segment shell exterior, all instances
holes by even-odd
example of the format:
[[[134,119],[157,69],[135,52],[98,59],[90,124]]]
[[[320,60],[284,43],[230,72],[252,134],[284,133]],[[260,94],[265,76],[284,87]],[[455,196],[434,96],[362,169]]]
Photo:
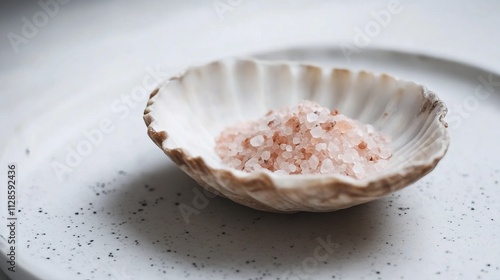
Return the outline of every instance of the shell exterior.
[[[322,212],[338,210],[380,198],[411,184],[431,171],[445,154],[449,144],[449,134],[444,120],[447,110],[443,102],[432,92],[420,85],[400,80],[385,74],[377,75],[366,71],[354,72],[344,69],[334,69],[294,63],[231,59],[211,63],[203,66],[189,69],[182,74],[162,83],[151,95],[144,114],[149,136],[177,165],[206,189],[244,205],[261,210],[275,212],[290,212],[305,211]],[[340,175],[281,175],[268,171],[248,173],[224,166],[215,151],[215,137],[227,126],[245,120],[255,120],[270,110],[295,105],[302,100],[311,100],[331,109],[337,109],[344,115],[372,125],[390,136],[393,155],[387,168],[375,176],[360,180]]]

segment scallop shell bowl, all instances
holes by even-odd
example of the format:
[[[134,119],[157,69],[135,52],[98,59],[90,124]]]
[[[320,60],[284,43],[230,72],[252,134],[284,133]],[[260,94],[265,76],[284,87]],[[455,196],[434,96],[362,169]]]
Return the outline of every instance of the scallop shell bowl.
[[[334,211],[378,199],[411,184],[430,172],[445,154],[449,144],[449,135],[444,118],[447,112],[445,104],[432,92],[420,85],[395,78],[385,74],[378,75],[364,71],[356,72],[344,69],[335,69],[303,64],[284,62],[270,62],[247,59],[228,59],[189,69],[183,73],[162,83],[152,93],[144,113],[144,118],[150,138],[185,172],[207,190],[241,204],[255,209],[272,212],[295,212],[302,211],[321,212]],[[267,170],[248,173],[224,165],[215,151],[215,139],[225,127],[247,120],[256,120],[270,110],[296,105],[303,100],[311,100],[366,124],[370,124],[391,138],[390,147],[393,153],[386,168],[379,173],[361,180],[338,174],[306,174],[289,175],[277,174]]]

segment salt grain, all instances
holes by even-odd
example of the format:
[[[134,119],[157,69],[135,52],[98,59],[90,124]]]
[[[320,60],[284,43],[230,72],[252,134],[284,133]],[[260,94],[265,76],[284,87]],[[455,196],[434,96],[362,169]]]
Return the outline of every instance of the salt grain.
[[[388,137],[376,131],[373,126],[361,124],[342,115],[336,110],[331,111],[309,101],[305,101],[294,107],[273,111],[255,122],[247,122],[225,129],[216,139],[216,151],[224,163],[234,168],[248,172],[267,169],[277,174],[341,174],[360,179],[365,178],[371,174],[381,172],[385,169],[392,154],[388,147],[389,141]]]
[[[316,151],[320,152],[321,151],[326,149],[327,148],[327,144],[325,143],[317,143],[315,147]]]
[[[268,151],[263,151],[261,155],[261,158],[264,160],[269,160],[269,159],[271,155],[272,154]]]
[[[318,120],[318,115],[315,113],[313,112],[306,115],[306,117],[307,121],[310,122],[316,122],[314,121]]]
[[[323,174],[332,173],[334,170],[334,166],[332,160],[327,158],[328,159],[323,160],[322,164],[321,165],[320,172]]]
[[[310,132],[313,138],[317,138],[321,137],[324,133],[325,131],[319,126],[317,126],[310,130]]]
[[[262,135],[258,135],[254,137],[250,140],[250,144],[255,147],[259,147],[260,146],[264,143],[264,139]]]
[[[319,160],[317,156],[316,155],[312,155],[309,160],[308,162],[311,169],[316,169],[319,163]]]

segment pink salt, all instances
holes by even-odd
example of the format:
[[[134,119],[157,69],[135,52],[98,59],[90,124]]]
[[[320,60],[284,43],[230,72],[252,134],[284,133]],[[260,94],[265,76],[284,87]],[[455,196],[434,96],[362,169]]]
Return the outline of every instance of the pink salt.
[[[341,174],[360,179],[366,178],[371,174],[383,171],[392,155],[388,146],[390,138],[376,131],[373,127],[348,118],[335,110],[331,111],[311,101],[304,101],[294,107],[272,111],[254,122],[247,122],[226,128],[216,139],[216,151],[224,163],[234,168],[248,172],[265,169],[281,174]]]

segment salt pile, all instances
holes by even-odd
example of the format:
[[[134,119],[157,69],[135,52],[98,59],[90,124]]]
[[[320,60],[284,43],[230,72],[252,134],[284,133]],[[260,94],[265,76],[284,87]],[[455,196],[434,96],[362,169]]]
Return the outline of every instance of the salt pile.
[[[304,101],[294,107],[271,111],[256,121],[243,123],[226,128],[216,139],[216,151],[225,165],[248,172],[265,169],[281,174],[343,174],[359,179],[365,178],[371,174],[382,171],[386,166],[392,154],[388,147],[389,138],[378,132],[370,125],[366,125],[342,115],[336,110],[331,111],[311,101]]]

